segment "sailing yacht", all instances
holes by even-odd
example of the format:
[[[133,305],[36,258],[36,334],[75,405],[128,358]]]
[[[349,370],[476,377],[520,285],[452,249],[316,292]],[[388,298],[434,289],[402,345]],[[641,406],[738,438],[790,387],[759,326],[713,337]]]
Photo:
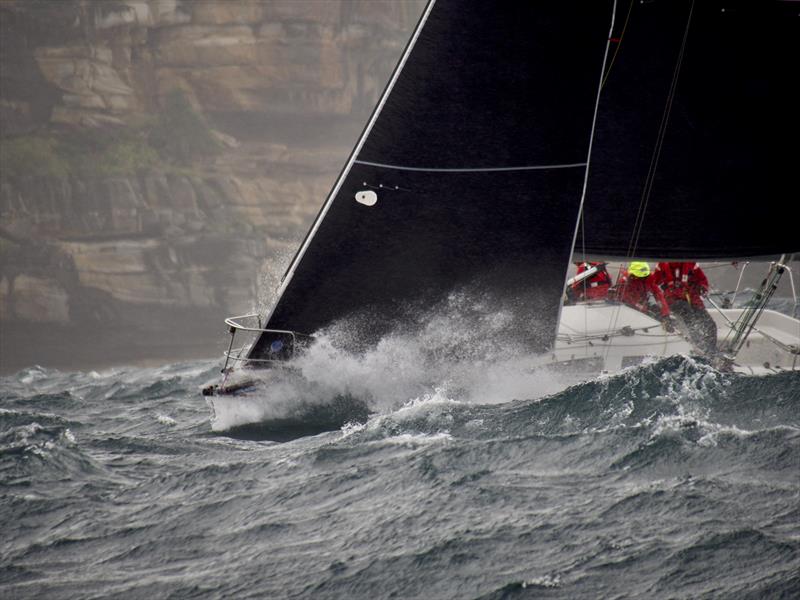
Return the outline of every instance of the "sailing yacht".
[[[279,365],[313,341],[313,334],[345,319],[360,323],[349,341],[356,351],[403,327],[413,329],[421,310],[446,304],[453,294],[469,295],[508,315],[507,339],[552,365],[586,375],[621,369],[649,357],[696,351],[683,335],[666,331],[658,320],[622,304],[586,302],[562,306],[572,256],[602,260],[732,260],[758,258],[772,261],[764,284],[749,307],[713,310],[727,367],[749,372],[799,368],[800,321],[765,308],[800,241],[793,168],[798,162],[798,89],[793,80],[800,54],[800,26],[796,3],[777,0],[696,1],[550,0],[533,3],[430,0],[382,96],[310,230],[283,277],[270,313],[230,318],[231,338],[224,374],[236,363],[250,369]],[[254,342],[234,349],[236,333],[252,333]],[[241,389],[225,381],[205,391],[210,394]]]

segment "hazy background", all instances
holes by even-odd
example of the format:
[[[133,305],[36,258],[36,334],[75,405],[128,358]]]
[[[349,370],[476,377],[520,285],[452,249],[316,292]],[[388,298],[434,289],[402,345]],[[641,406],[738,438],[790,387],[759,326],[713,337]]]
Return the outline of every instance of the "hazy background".
[[[421,0],[0,0],[0,370],[7,373],[32,364],[65,368],[95,368],[116,363],[159,362],[220,355],[226,344],[224,317],[262,308],[280,272],[299,244],[369,116],[426,2]],[[734,289],[737,274],[731,269],[716,268],[708,273],[724,289]],[[765,270],[750,268],[745,286],[759,282]]]
[[[302,239],[372,110],[424,6],[424,0],[0,0],[0,367],[5,373],[32,364],[70,368],[96,367],[119,362],[158,361],[218,355],[226,340],[223,317],[255,309],[270,261],[285,262]]]

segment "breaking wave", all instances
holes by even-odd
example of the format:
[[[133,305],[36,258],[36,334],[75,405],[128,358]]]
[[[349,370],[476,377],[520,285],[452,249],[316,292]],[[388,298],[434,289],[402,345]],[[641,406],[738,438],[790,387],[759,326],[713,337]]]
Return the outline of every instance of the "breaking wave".
[[[510,312],[494,310],[488,302],[463,294],[454,294],[449,298],[446,308],[425,313],[415,327],[385,335],[373,346],[352,351],[360,331],[369,327],[369,318],[356,318],[337,324],[315,335],[316,342],[299,357],[287,363],[286,368],[260,372],[248,372],[242,376],[259,384],[245,398],[222,398],[212,400],[215,412],[214,430],[221,431],[249,423],[297,418],[308,420],[314,411],[335,403],[354,402],[369,412],[384,413],[435,394],[443,394],[464,403],[501,403],[516,399],[535,399],[564,388],[570,380],[565,375],[534,367],[542,359],[524,351],[513,335],[516,321]]]
[[[470,358],[419,359],[436,338],[397,336],[359,358],[326,341],[299,362],[286,388],[300,400],[339,394],[338,400],[279,407],[266,425],[251,413],[232,429],[213,433],[200,387],[219,373],[217,361],[145,369],[123,368],[85,374],[32,368],[0,381],[0,518],[4,524],[0,583],[8,597],[297,597],[554,598],[608,597],[795,597],[800,589],[800,544],[797,539],[800,444],[800,375],[788,372],[762,377],[723,374],[699,360],[675,356],[574,385],[528,369],[527,357],[506,356],[488,368],[478,351]],[[354,400],[356,393],[370,400],[369,407]],[[481,374],[496,367],[496,381]]]

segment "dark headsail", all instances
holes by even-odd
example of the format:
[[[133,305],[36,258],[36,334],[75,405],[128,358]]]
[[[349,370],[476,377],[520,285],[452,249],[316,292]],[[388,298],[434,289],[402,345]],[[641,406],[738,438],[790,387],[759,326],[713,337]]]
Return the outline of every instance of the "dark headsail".
[[[285,278],[279,299],[268,320],[267,328],[312,333],[337,320],[357,313],[377,316],[364,333],[376,337],[398,324],[416,307],[433,305],[458,288],[489,295],[525,321],[531,349],[546,349],[555,337],[566,262],[570,256],[583,185],[596,99],[613,11],[611,1],[469,2],[438,0],[429,6],[364,134]],[[250,350],[250,358],[265,357],[272,339],[265,333]]]
[[[577,241],[576,250],[598,255],[701,259],[768,256],[800,251],[800,231],[796,175],[800,159],[800,86],[796,85],[800,68],[800,3],[774,0],[669,0],[653,1],[623,0],[619,5],[597,119],[585,209],[585,237]]]

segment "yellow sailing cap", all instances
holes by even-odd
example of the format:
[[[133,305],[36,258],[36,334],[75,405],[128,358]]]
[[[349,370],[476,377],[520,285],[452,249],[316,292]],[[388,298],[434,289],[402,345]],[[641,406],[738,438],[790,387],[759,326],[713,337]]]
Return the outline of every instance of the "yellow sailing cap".
[[[632,262],[628,267],[628,273],[633,276],[641,278],[646,277],[650,275],[650,269],[648,263],[644,262]]]

